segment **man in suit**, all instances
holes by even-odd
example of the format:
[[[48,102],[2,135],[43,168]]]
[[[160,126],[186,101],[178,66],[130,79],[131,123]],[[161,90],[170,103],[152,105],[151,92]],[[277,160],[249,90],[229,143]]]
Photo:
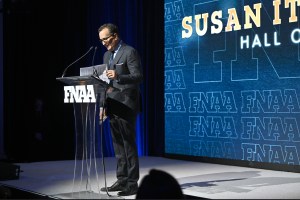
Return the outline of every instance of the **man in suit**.
[[[141,106],[140,99],[139,85],[143,78],[142,72],[141,61],[138,52],[132,47],[126,44],[121,40],[117,26],[113,24],[103,24],[98,30],[99,38],[102,43],[108,50],[104,55],[102,63],[107,64],[106,76],[111,80],[109,84],[113,87],[107,90],[106,97],[106,107],[107,109],[105,113],[109,118],[111,132],[114,150],[117,161],[117,168],[116,172],[117,180],[113,185],[107,188],[108,191],[119,191],[118,196],[126,196],[136,194],[138,188],[139,170],[139,165],[137,148],[135,139],[136,133],[135,127],[136,125],[136,118]],[[101,191],[106,191],[106,188],[101,188]],[[100,118],[104,115],[100,111]]]

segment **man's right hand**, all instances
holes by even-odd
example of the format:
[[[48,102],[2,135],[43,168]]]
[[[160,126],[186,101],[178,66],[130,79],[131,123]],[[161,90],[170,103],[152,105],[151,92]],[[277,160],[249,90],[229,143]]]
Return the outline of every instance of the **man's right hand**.
[[[101,119],[105,120],[107,118],[105,109],[102,108],[104,107],[100,107],[99,118],[99,120],[103,120]]]

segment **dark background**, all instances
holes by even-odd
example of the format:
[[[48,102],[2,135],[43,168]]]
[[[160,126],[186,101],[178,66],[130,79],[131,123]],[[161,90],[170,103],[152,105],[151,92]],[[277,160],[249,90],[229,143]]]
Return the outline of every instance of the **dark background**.
[[[4,143],[3,139],[4,135],[3,130],[3,25],[2,0],[0,0],[0,158],[1,160],[4,155]]]
[[[143,65],[144,81],[141,87],[143,102],[143,111],[141,115],[143,154],[153,156],[162,156],[164,151],[164,109],[163,105],[164,57],[164,42],[163,1],[122,0],[17,0],[6,0],[3,5],[4,25],[4,63],[3,67],[4,101],[4,145],[6,156],[14,162],[45,160],[73,159],[74,153],[74,142],[73,109],[72,104],[63,104],[63,85],[54,78],[60,77],[65,67],[81,56],[92,46],[99,47],[94,64],[101,64],[103,54],[105,50],[101,45],[98,39],[98,27],[104,23],[111,22],[119,26],[121,36],[124,41],[137,49],[141,56]],[[91,65],[92,55],[89,55],[68,69],[66,76],[79,75],[79,68]]]

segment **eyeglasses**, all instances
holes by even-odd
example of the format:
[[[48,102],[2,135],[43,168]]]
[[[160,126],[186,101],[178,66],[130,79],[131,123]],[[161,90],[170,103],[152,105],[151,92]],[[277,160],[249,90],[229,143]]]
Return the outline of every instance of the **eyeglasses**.
[[[115,34],[112,34],[107,37],[99,40],[101,41],[99,42],[103,42],[102,43],[107,41],[110,37],[114,35]]]

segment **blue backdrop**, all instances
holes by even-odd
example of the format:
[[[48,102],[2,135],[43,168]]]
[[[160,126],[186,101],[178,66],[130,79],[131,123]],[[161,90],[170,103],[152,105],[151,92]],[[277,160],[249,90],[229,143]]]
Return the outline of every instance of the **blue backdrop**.
[[[214,1],[196,0],[165,0],[165,125],[165,153],[201,157],[218,158],[295,165],[299,165],[300,139],[300,132],[299,128],[300,116],[299,96],[300,92],[300,58],[299,41],[300,32],[298,20],[291,21],[290,17],[299,12],[299,6],[291,5],[285,9],[284,2],[280,5],[268,0],[264,1],[256,0],[236,1],[218,0]],[[274,22],[279,11],[280,22]],[[252,15],[253,19],[247,22],[247,16]],[[251,24],[253,28],[247,28],[244,24]]]
[[[107,49],[99,42],[98,33],[98,29],[102,24],[107,23],[113,23],[118,25],[120,31],[120,35],[123,41],[136,48],[141,55],[143,65],[145,65],[143,53],[143,34],[138,34],[143,32],[143,23],[140,23],[141,18],[143,18],[143,3],[137,0],[131,1],[118,0],[116,1],[88,1],[87,22],[87,47],[97,45],[100,50],[97,55],[98,55],[95,60],[95,64],[102,64],[103,60],[102,58],[104,53]],[[143,123],[144,119],[143,114],[138,115],[136,130],[138,131],[136,137],[137,141],[138,151],[139,155],[148,155],[148,150],[146,137],[146,133],[144,130],[144,125]],[[106,122],[105,127],[105,131],[106,133],[104,139],[105,139],[104,143],[106,147],[105,149],[105,153],[108,157],[114,155],[111,138],[109,126],[108,122]],[[144,93],[143,89],[143,85],[141,85],[141,92]]]
[[[124,0],[102,1],[93,0],[95,1],[88,1],[88,22],[87,47],[97,43],[100,50],[99,56],[97,58],[96,63],[102,63],[102,57],[106,49],[99,43],[97,30],[101,24],[110,22],[118,25],[121,37],[125,42],[137,49],[142,59],[144,79],[141,89],[143,101],[143,112],[138,116],[137,123],[137,142],[139,155],[162,155],[164,143],[163,116],[163,40],[163,2],[155,1],[156,2],[137,0]],[[105,144],[111,144],[111,140],[110,135],[105,137]],[[106,150],[109,155],[112,155],[112,146]]]

